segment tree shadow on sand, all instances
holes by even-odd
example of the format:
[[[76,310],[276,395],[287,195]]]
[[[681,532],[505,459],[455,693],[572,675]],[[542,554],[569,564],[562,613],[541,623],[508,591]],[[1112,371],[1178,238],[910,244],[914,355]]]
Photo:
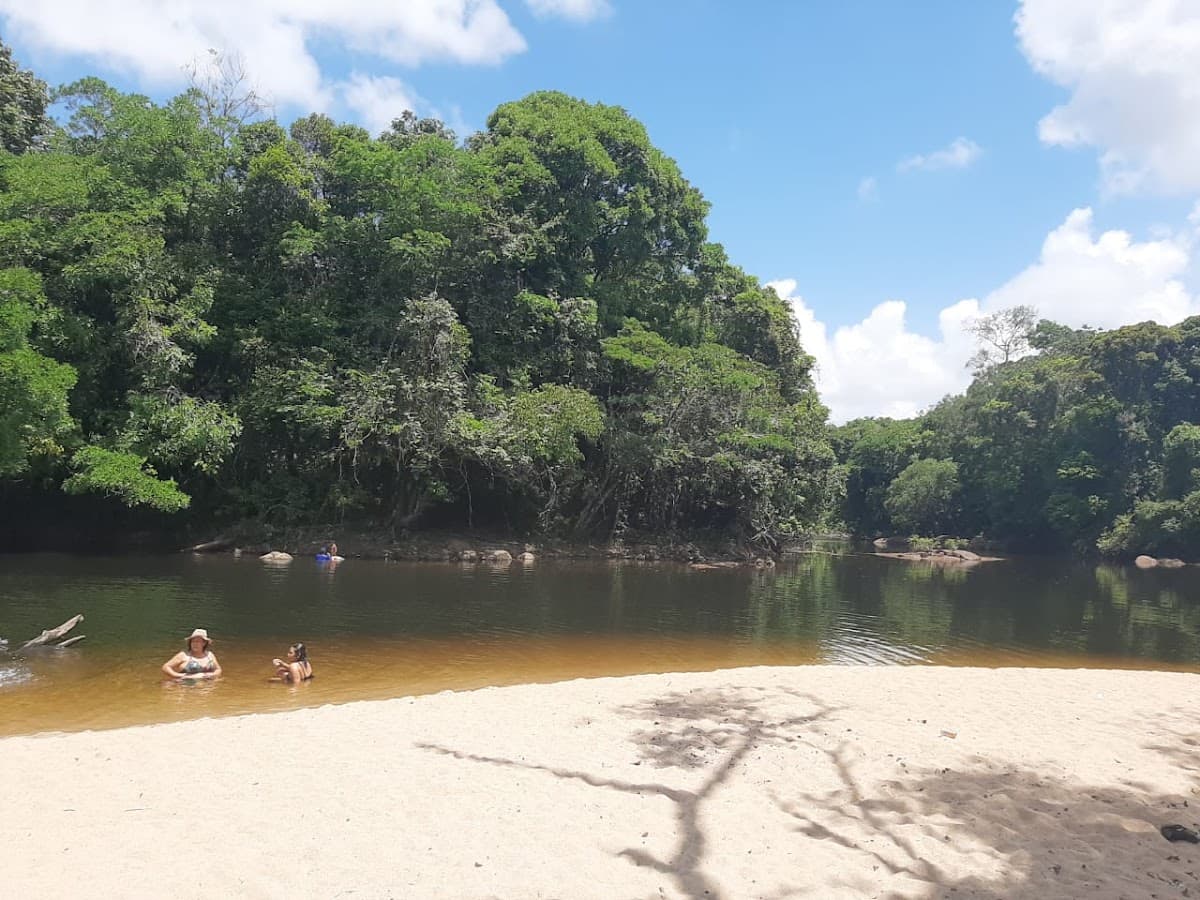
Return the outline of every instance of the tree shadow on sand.
[[[865,788],[855,774],[845,744],[825,752],[837,771],[840,787],[820,793],[771,794],[778,808],[795,820],[794,831],[808,840],[832,842],[845,852],[847,873],[883,870],[896,877],[897,889],[879,891],[879,879],[846,874],[838,890],[885,898],[1007,898],[1013,900],[1094,896],[1118,898],[1200,897],[1200,846],[1167,842],[1158,830],[1162,824],[1179,823],[1195,829],[1200,810],[1187,796],[1157,793],[1138,783],[1089,785],[1064,776],[1017,767],[925,772]],[[809,892],[798,890],[773,896],[796,896]]]
[[[695,900],[718,900],[724,895],[702,869],[710,839],[700,824],[702,808],[752,750],[769,743],[793,741],[836,710],[810,695],[784,689],[761,690],[731,687],[676,693],[618,708],[619,714],[653,723],[630,735],[642,760],[654,767],[707,773],[697,788],[685,789],[653,781],[636,782],[597,776],[588,772],[462,752],[432,744],[416,744],[420,748],[474,762],[546,772],[558,778],[578,780],[595,787],[637,794],[655,794],[671,801],[678,826],[679,839],[670,855],[663,859],[640,848],[628,847],[617,854],[637,865],[649,867],[671,878],[682,895]],[[765,700],[787,693],[806,702],[812,709],[804,715],[773,719],[764,712]]]
[[[793,767],[786,782],[761,787],[762,804],[775,829],[759,850],[806,864],[770,890],[739,894],[771,900],[829,895],[887,898],[1008,898],[1020,900],[1066,897],[1159,898],[1200,897],[1200,845],[1169,843],[1159,832],[1160,825],[1176,823],[1200,830],[1200,794],[1166,794],[1136,780],[1136,771],[1127,780],[1092,786],[1051,765],[1042,770],[1011,765],[1002,759],[972,757],[969,768],[924,770],[910,766],[881,781],[877,758],[870,779],[856,770],[862,748],[840,739],[841,728],[829,728],[838,710],[811,695],[782,688],[729,687],[669,694],[619,708],[616,712],[640,723],[629,736],[643,764],[664,771],[664,780],[621,780],[574,769],[469,753],[431,744],[417,746],[458,759],[541,772],[608,790],[661,796],[672,803],[679,837],[669,853],[659,857],[639,847],[625,847],[618,856],[669,876],[679,895],[700,900],[731,896],[704,867],[715,842],[727,836],[704,832],[703,807],[724,786],[746,789],[733,775],[755,749],[770,753],[794,742],[819,751],[818,760]],[[1200,737],[1154,729],[1164,746],[1144,745],[1186,771],[1194,785],[1200,766],[1192,756]],[[803,715],[778,716],[777,701],[790,710],[802,709]],[[681,774],[695,786],[672,786]]]

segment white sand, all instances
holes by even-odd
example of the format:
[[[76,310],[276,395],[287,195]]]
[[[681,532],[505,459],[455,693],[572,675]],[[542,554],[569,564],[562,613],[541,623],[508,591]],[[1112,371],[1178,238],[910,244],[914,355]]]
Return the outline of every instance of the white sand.
[[[1166,842],[1157,827],[1200,821],[1196,754],[1200,733],[1200,677],[1186,674],[1075,670],[801,667],[574,681],[110,731],[0,739],[0,892],[9,897],[615,898],[954,897],[1200,897],[1200,845]]]

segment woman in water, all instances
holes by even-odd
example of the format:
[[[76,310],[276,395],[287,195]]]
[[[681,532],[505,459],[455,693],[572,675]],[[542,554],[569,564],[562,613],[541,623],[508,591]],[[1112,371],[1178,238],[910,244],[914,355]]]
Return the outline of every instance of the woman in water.
[[[210,680],[219,677],[222,671],[216,656],[210,650],[211,641],[206,630],[196,628],[185,643],[185,650],[178,653],[162,666],[162,671],[167,675],[177,680],[185,681]]]
[[[307,657],[307,649],[303,643],[297,643],[289,647],[286,661],[276,658],[271,661],[276,668],[277,677],[284,682],[298,683],[313,678],[313,668]]]

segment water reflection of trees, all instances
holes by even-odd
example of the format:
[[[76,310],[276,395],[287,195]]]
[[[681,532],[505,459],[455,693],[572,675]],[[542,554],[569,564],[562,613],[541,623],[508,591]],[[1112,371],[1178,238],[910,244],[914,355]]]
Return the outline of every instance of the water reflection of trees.
[[[1124,653],[1135,656],[1185,662],[1195,661],[1200,650],[1200,605],[1187,599],[1184,589],[1190,580],[1190,573],[1162,572],[1146,572],[1108,565],[1095,567],[1096,598],[1088,607],[1084,620],[1093,642],[1088,649],[1095,649],[1095,642],[1104,640],[1113,645],[1119,644]]]
[[[1127,657],[1167,661],[1193,661],[1200,652],[1200,605],[1189,600],[1185,587],[1196,579],[1191,572],[1150,572],[1064,560],[1022,559],[967,568],[940,567],[872,557],[811,554],[796,558],[772,576],[756,580],[749,589],[745,635],[757,639],[808,638],[833,647],[849,633],[881,643],[880,661],[886,661],[886,643],[898,654],[915,649],[925,660],[963,663],[1038,662],[1029,654],[1041,651],[1060,655]]]
[[[49,620],[84,612],[88,619],[88,648],[140,646],[156,657],[197,624],[224,640],[300,634],[311,640],[330,635],[424,638],[519,639],[523,636],[582,635],[732,639],[747,643],[842,649],[846,661],[903,661],[910,650],[924,660],[988,664],[1038,661],[1034,654],[1084,655],[1191,663],[1200,656],[1200,570],[1147,571],[1058,560],[1017,559],[964,569],[939,567],[862,555],[811,553],[788,559],[776,569],[698,571],[676,566],[589,563],[506,568],[354,564],[342,567],[333,578],[300,560],[284,570],[268,570],[256,561],[169,559],[36,561],[0,577],[0,612],[9,636],[35,633]]]

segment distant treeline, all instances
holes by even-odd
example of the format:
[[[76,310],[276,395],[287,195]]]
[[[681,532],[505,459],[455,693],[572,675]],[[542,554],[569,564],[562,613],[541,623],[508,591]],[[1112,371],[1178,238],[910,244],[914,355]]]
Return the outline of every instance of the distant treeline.
[[[851,529],[861,534],[981,534],[1019,549],[1200,557],[1200,316],[1169,327],[1146,323],[1109,331],[1074,330],[1045,321],[1034,325],[1032,310],[1017,308],[985,320],[994,343],[985,342],[976,379],[964,395],[946,399],[924,415],[913,420],[859,419],[834,430],[834,445],[845,472],[844,520]]]
[[[403,114],[380,136],[312,114],[285,128],[264,115],[235,68],[218,58],[190,90],[161,106],[89,78],[51,92],[0,45],[0,471],[0,490],[53,507],[62,493],[105,496],[114,504],[211,520],[254,519],[277,524],[358,519],[405,527],[429,522],[584,535],[705,531],[768,542],[811,525],[833,508],[838,476],[826,421],[789,306],[706,240],[707,203],[624,110],[543,92],[498,107],[482,131],[460,142],[438,121]]]

